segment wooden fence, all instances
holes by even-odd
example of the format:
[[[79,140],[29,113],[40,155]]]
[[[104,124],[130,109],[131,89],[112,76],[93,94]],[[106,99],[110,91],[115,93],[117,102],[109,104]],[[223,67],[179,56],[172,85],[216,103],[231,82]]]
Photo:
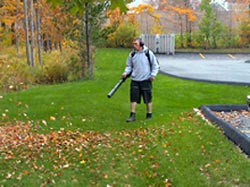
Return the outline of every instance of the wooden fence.
[[[170,55],[168,54],[174,55],[175,51],[175,35],[173,34],[164,34],[158,35],[148,34],[144,34],[140,36],[142,40],[148,48],[152,50],[155,53],[164,53]]]

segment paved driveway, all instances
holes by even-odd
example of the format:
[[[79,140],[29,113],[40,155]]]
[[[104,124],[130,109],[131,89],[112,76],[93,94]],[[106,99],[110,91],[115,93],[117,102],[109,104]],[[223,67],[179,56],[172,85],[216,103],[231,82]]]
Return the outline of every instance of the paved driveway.
[[[176,77],[187,79],[202,81],[212,82],[233,84],[250,85],[250,54],[210,54],[188,53],[177,53],[174,55],[157,55],[161,68],[160,71],[165,74]]]

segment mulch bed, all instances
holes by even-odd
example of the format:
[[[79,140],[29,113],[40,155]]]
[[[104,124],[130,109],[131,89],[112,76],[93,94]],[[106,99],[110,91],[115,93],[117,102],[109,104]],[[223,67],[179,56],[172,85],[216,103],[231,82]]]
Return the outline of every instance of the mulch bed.
[[[246,110],[238,110],[240,111],[236,111],[224,112],[225,111],[218,112],[214,111],[214,114],[219,118],[220,118],[225,121],[229,123],[239,130],[243,133],[250,137],[250,111]]]
[[[225,135],[230,139],[237,145],[248,155],[250,155],[250,112],[248,109],[247,105],[207,105],[205,106],[201,106],[200,108],[201,112],[203,115],[203,117],[211,122],[216,124],[223,130]]]

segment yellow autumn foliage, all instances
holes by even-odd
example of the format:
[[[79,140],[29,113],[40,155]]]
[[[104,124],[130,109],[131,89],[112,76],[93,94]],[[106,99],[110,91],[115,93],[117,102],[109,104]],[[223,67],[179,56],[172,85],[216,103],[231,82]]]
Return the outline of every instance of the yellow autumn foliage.
[[[131,11],[138,14],[146,12],[151,13],[155,11],[153,10],[155,10],[153,6],[148,4],[140,4],[139,6],[130,8],[130,12]]]
[[[107,15],[109,19],[111,25],[115,23],[121,23],[125,20],[124,19],[123,15],[122,15],[119,7],[117,7],[117,8],[113,10],[109,10],[107,13]]]
[[[165,34],[165,32],[164,28],[160,22],[156,21],[154,25],[151,30],[151,34]]]
[[[166,9],[168,9],[178,14],[179,15],[187,15],[189,21],[192,22],[196,21],[197,19],[197,18],[193,9],[189,8],[184,8],[178,7],[170,6]]]

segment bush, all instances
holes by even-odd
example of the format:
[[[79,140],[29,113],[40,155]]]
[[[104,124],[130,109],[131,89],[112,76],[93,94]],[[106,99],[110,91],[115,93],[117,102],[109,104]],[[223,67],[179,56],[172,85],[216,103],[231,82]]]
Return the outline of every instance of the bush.
[[[15,91],[23,89],[26,89],[28,84],[31,84],[33,81],[33,79],[30,73],[30,69],[28,65],[23,61],[18,61],[17,59],[13,58],[9,58],[5,59],[1,59],[0,62],[0,88],[6,91],[14,90]]]
[[[131,47],[132,40],[137,36],[138,36],[138,32],[131,23],[122,23],[124,24],[120,24],[116,31],[112,33],[109,35],[108,40],[110,47],[122,47],[126,48]]]
[[[81,75],[82,67],[81,62],[78,54],[78,50],[71,47],[65,47],[63,52],[57,51],[56,50],[49,53],[42,53],[43,65],[36,63],[34,67],[29,66],[26,61],[27,61],[25,54],[25,48],[20,48],[20,53],[17,58],[16,50],[13,45],[12,47],[6,47],[1,51],[0,58],[0,90],[9,91],[17,91],[23,89],[27,89],[28,85],[35,84],[48,84],[61,83],[70,80],[78,80],[81,78],[82,74]]]
[[[241,31],[240,35],[239,42],[243,47],[250,47],[250,21],[244,21],[246,22],[242,22],[240,27]]]
[[[228,29],[225,29],[223,34],[218,35],[217,39],[216,37],[217,46],[213,46],[210,48],[234,48],[245,47],[239,42],[240,40],[239,35],[234,33],[235,34],[230,34]],[[190,42],[188,46],[188,40],[189,34],[185,33],[183,35],[183,40],[184,48],[188,47],[197,48],[204,48],[205,46],[204,41],[204,37],[201,33],[197,32],[193,32],[191,36],[191,44]],[[175,46],[177,49],[182,48],[181,45],[181,36],[178,34],[176,34],[175,37]],[[244,41],[246,41],[245,39]]]
[[[36,82],[37,83],[42,84],[40,83],[47,84],[62,83],[67,81],[70,80],[79,80],[81,77],[81,65],[77,52],[78,52],[74,47],[64,48],[63,52],[57,51],[53,51],[50,53],[46,53],[43,55],[44,63],[43,67],[39,66],[35,68],[34,74]]]
[[[45,81],[48,83],[61,83],[67,81],[68,74],[67,67],[64,63],[54,62],[56,63],[51,63],[44,67],[45,77]]]
[[[68,75],[68,79],[69,81],[80,80],[82,77],[82,65],[80,61],[80,58],[77,56],[71,56],[71,58],[65,63],[67,63]]]
[[[99,33],[98,38],[94,38],[94,44],[99,47],[102,47],[109,46],[108,38],[111,33],[114,33],[117,28],[117,26],[115,25],[113,26],[109,26],[105,27],[102,29],[101,30]]]

